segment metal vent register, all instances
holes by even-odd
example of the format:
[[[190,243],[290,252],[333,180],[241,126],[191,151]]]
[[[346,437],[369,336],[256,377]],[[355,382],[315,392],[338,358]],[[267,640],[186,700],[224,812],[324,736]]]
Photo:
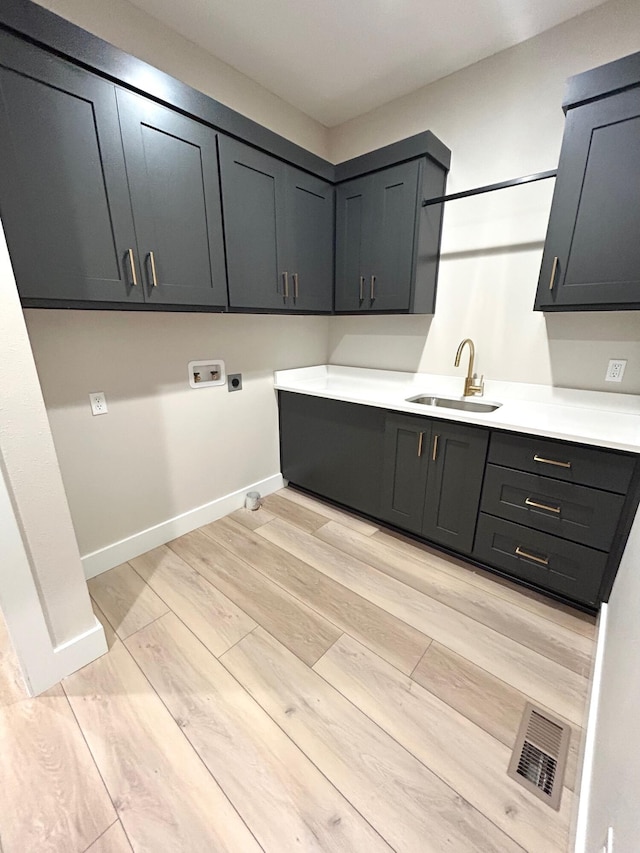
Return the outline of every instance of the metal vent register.
[[[553,808],[559,811],[562,792],[566,761],[571,731],[569,726],[527,702],[508,769],[508,775]]]

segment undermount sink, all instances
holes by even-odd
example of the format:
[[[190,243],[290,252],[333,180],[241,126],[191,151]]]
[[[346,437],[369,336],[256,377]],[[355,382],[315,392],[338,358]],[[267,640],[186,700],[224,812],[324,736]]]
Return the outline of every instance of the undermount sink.
[[[421,405],[446,408],[479,413],[488,413],[496,410],[503,404],[492,402],[480,402],[469,400],[443,397],[436,395],[425,394],[412,397],[407,399],[407,402],[417,403]]]

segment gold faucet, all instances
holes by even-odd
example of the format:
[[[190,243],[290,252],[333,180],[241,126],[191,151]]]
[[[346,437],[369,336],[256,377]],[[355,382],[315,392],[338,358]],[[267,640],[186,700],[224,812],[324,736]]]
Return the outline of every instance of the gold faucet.
[[[469,349],[470,355],[468,371],[467,375],[465,379],[464,390],[463,396],[483,395],[484,389],[484,377],[482,376],[478,385],[474,384],[474,367],[475,347],[473,342],[470,338],[466,338],[460,344],[456,354],[454,366],[459,367],[461,355],[465,344],[469,344]]]

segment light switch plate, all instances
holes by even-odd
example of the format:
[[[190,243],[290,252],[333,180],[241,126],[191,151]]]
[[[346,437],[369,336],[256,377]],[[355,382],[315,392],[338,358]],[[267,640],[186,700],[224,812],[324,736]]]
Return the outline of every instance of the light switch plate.
[[[108,413],[108,409],[106,399],[104,392],[95,392],[89,394],[92,414],[95,416]]]

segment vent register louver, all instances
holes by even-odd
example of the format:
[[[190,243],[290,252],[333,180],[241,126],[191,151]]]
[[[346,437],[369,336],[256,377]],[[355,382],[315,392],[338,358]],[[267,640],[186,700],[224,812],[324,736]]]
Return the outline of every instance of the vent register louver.
[[[553,808],[559,811],[567,755],[571,730],[569,726],[527,702],[508,769],[508,775]]]

